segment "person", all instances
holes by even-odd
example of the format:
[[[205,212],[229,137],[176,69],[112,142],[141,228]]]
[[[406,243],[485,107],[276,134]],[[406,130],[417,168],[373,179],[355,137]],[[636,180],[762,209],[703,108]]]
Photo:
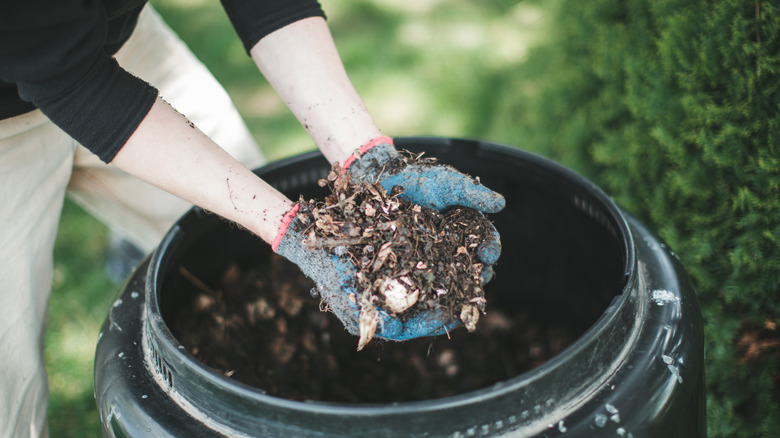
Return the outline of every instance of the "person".
[[[0,391],[0,437],[46,436],[47,382],[42,358],[46,311],[53,277],[52,251],[63,200],[66,194],[144,250],[151,250],[170,226],[192,203],[234,222],[273,246],[273,250],[298,264],[345,311],[338,315],[349,329],[357,315],[344,298],[350,283],[333,259],[306,251],[294,229],[297,205],[248,170],[265,160],[223,89],[144,0],[51,0],[43,2],[11,2],[0,16],[0,218]],[[223,0],[224,8],[249,55],[330,162],[339,162],[355,178],[377,177],[368,164],[382,162],[397,154],[390,138],[384,137],[350,82],[331,37],[322,8],[316,0]],[[452,205],[468,205],[487,213],[503,209],[503,197],[453,169],[440,166],[428,169],[408,168],[405,173],[380,181],[384,184],[405,184],[404,197],[442,209]],[[439,315],[405,326],[387,316],[388,330],[377,335],[399,340],[437,333],[446,321]],[[488,275],[501,250],[496,232],[480,249]]]

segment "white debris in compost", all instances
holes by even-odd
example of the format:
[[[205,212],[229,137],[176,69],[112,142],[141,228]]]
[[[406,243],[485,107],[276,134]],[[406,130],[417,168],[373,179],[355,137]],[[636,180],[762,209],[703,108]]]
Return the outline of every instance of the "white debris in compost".
[[[476,325],[479,319],[479,311],[476,305],[472,304],[464,304],[461,310],[460,318],[464,325],[466,329],[470,332],[476,331]]]
[[[558,430],[562,433],[563,433],[567,432],[567,428],[565,427],[564,422],[563,420],[562,420],[558,422]]]
[[[402,313],[416,304],[421,290],[417,289],[410,293],[407,285],[411,283],[407,276],[399,279],[392,279],[388,280],[384,279],[377,280],[377,284],[379,291],[385,298],[385,306],[391,311],[395,313]]]
[[[661,357],[664,362],[669,370],[676,378],[679,384],[683,383],[683,379],[680,373],[679,368],[674,364],[675,360],[671,357],[666,355],[662,355]]]
[[[594,421],[597,427],[604,427],[608,420],[606,415],[602,414],[597,414],[595,417]]]
[[[367,299],[361,298],[361,303],[359,317],[359,338],[357,350],[359,351],[368,344],[375,334],[379,319],[377,310],[371,302]]]
[[[653,290],[651,294],[652,299],[658,306],[662,306],[668,303],[679,301],[679,297],[674,293],[668,290],[659,289],[657,290]]]
[[[136,299],[141,295],[136,291],[132,291],[130,295],[131,298]]]

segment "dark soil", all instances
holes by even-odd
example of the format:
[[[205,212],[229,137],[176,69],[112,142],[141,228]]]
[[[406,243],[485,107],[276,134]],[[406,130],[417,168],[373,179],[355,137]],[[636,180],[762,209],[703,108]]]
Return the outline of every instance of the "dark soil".
[[[271,255],[269,259],[243,270],[234,262],[225,270],[218,288],[210,289],[182,268],[179,273],[191,280],[181,293],[180,305],[165,318],[174,335],[196,358],[219,373],[260,389],[271,395],[287,399],[369,403],[422,400],[449,396],[483,388],[518,375],[541,364],[570,344],[581,332],[562,324],[552,324],[540,319],[534,309],[504,309],[494,306],[485,314],[473,333],[460,328],[445,336],[412,340],[400,343],[373,341],[360,352],[355,351],[355,337],[345,331],[341,322],[331,313],[321,311],[317,301],[309,295],[313,285],[295,266],[279,256]]]

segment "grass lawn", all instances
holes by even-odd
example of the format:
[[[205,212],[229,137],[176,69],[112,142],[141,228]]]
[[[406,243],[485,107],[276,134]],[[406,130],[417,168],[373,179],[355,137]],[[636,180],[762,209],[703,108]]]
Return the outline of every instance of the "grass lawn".
[[[510,100],[531,91],[532,85],[512,82],[512,73],[524,60],[529,47],[543,38],[548,25],[545,12],[536,2],[493,1],[483,2],[424,0],[405,2],[355,0],[322,0],[331,28],[353,82],[385,133],[392,136],[423,135],[478,138],[508,144],[518,144],[511,119],[502,110]],[[108,230],[73,203],[66,202],[55,250],[55,273],[46,342],[46,357],[51,388],[49,416],[52,437],[89,437],[101,435],[93,394],[92,372],[94,349],[99,329],[120,286],[112,284],[104,272]],[[314,148],[312,142],[247,57],[217,0],[155,0],[151,2],[227,88],[269,159],[274,160]]]

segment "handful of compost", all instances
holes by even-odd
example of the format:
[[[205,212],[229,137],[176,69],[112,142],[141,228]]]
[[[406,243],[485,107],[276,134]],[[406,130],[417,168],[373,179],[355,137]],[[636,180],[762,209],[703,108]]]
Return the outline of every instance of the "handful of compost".
[[[442,187],[451,191],[464,190],[446,179],[451,174],[475,188],[495,195],[503,206],[503,198],[448,166],[437,165],[433,159],[420,160],[420,156],[403,156],[393,150],[395,156],[362,164],[369,170],[356,178],[336,163],[326,179],[320,180],[320,186],[330,186],[331,194],[321,201],[299,201],[285,217],[275,251],[294,262],[316,283],[319,295],[326,308],[336,314],[350,332],[359,336],[358,351],[375,336],[395,340],[443,334],[462,324],[469,330],[474,330],[486,303],[483,286],[493,275],[492,267],[500,252],[499,236],[495,229],[479,210],[458,204],[435,207],[445,197],[441,192],[431,203],[412,202],[421,189],[436,189],[431,183],[448,184]],[[384,184],[381,176],[404,184]],[[483,204],[486,199],[482,195],[476,201]],[[434,172],[421,176],[420,171]]]

